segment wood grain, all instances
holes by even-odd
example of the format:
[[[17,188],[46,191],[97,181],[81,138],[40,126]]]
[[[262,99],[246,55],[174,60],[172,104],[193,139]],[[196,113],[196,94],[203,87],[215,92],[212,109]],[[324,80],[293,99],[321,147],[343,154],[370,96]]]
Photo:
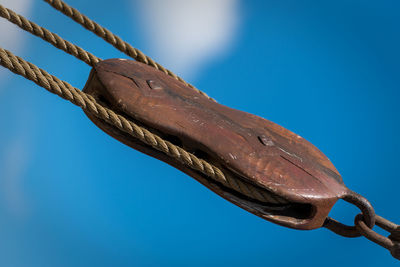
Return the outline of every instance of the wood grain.
[[[290,208],[273,210],[267,203],[263,204],[243,196],[243,191],[237,194],[212,181],[203,175],[184,166],[178,162],[143,144],[88,114],[91,120],[107,133],[122,142],[142,152],[159,159],[185,172],[221,196],[239,206],[267,220],[286,226],[299,229],[312,229],[321,227],[333,204],[347,193],[347,189],[344,185],[341,176],[326,156],[310,143],[296,134],[272,122],[257,116],[222,105],[213,101],[180,82],[157,70],[144,64],[128,60],[110,59],[98,63],[92,71],[84,90],[114,110],[129,117],[134,121],[151,129],[174,143],[220,167],[226,173],[262,189],[293,204]]]

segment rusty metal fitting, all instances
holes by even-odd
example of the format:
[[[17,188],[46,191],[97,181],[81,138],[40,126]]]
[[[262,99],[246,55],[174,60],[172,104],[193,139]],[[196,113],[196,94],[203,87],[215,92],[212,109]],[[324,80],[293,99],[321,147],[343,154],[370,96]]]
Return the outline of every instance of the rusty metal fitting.
[[[362,211],[363,221],[368,228],[372,229],[375,224],[375,212],[372,206],[368,200],[359,194],[350,190],[349,192],[343,199],[343,200],[352,204],[358,207]],[[351,226],[344,224],[332,218],[328,217],[324,223],[324,227],[327,228],[337,234],[346,237],[357,237],[361,236],[361,234],[355,225]]]
[[[378,215],[375,217],[376,221],[376,225],[390,233],[389,237],[386,237],[376,232],[370,228],[365,224],[363,214],[358,214],[355,218],[355,223],[356,227],[360,234],[361,234],[373,242],[389,250],[393,257],[400,260],[400,242],[399,238],[400,234],[400,226],[389,221]]]

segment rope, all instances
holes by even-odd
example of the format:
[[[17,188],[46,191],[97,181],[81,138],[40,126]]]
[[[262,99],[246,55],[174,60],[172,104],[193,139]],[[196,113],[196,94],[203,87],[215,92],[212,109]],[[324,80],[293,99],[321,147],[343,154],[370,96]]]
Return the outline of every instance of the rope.
[[[182,82],[186,85],[212,100],[215,101],[205,93],[196,88],[192,85],[188,83],[178,76],[171,71],[165,68],[161,65],[153,60],[138,49],[133,47],[128,43],[124,41],[119,37],[86,16],[81,13],[76,9],[71,7],[61,0],[43,0],[54,8],[75,21],[88,30],[100,37],[120,51],[140,62],[144,63],[153,67]]]
[[[91,114],[124,132],[138,139],[144,143],[162,152],[189,167],[236,191],[261,201],[266,202],[284,203],[282,199],[264,189],[255,186],[223,173],[219,168],[199,158],[180,147],[175,145],[107,108],[97,103],[93,97],[41,69],[6,50],[0,47],[0,65],[7,68],[11,71],[28,79],[52,93],[61,97],[80,107],[86,112]],[[338,234],[350,237],[362,235],[374,242],[390,250],[392,256],[400,260],[400,226],[393,223],[379,216],[375,216],[372,207],[366,199],[354,193],[350,199],[345,200],[355,204],[362,209],[363,213],[356,216],[354,228],[344,225],[328,217],[324,226]],[[152,60],[137,49],[131,46],[120,38],[60,0],[44,0],[48,3],[86,28],[102,38],[124,53],[138,61],[154,67],[182,82],[208,98],[213,100],[204,93]],[[63,39],[57,35],[17,14],[11,10],[0,5],[0,16],[8,20],[23,29],[41,38],[56,47],[72,55],[93,67],[101,59],[79,47]],[[391,233],[387,238],[371,230],[376,219],[377,225]],[[367,224],[363,221],[365,214],[371,223]],[[202,181],[207,185],[212,185],[209,180]],[[368,206],[367,210],[362,208]],[[369,209],[373,212],[368,213]],[[356,203],[364,203],[359,205]]]
[[[132,136],[175,159],[185,165],[236,191],[258,200],[265,202],[271,202],[271,199],[277,201],[268,191],[245,182],[225,174],[217,167],[173,144],[163,139],[157,135],[127,119],[111,110],[97,103],[93,97],[74,87],[68,83],[59,79],[45,71],[4,49],[0,47],[0,65],[7,68],[13,72],[26,78],[34,82],[48,91],[61,97],[80,107],[85,111],[95,116],[116,127],[120,130]]]
[[[78,46],[71,43],[65,40],[56,34],[38,25],[33,22],[28,20],[24,17],[5,7],[0,4],[0,16],[4,18],[26,31],[48,42],[54,46],[79,59],[83,61],[92,67],[101,60],[101,59],[86,51]]]

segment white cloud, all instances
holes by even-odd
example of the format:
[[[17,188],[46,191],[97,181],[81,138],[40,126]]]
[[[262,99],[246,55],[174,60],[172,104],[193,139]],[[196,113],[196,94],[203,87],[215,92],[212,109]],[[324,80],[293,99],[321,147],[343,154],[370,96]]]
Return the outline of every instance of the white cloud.
[[[15,51],[21,48],[22,44],[22,39],[24,34],[28,34],[10,22],[1,17],[0,22],[1,35],[7,38],[0,38],[0,46],[6,49],[11,49]],[[15,12],[24,16],[28,16],[30,12],[32,4],[32,0],[1,0],[0,2],[3,6],[12,10]]]
[[[150,46],[151,57],[157,58],[160,63],[166,66],[173,71],[183,76],[187,79],[191,76],[196,75],[202,66],[214,57],[221,55],[228,50],[237,31],[238,21],[239,5],[238,0],[166,0],[162,1],[156,0],[144,0],[134,4],[135,9],[139,8],[141,19],[145,34]]]
[[[23,47],[23,40],[25,35],[29,34],[5,19],[0,17],[0,33],[2,34],[2,38],[0,38],[0,47],[9,50],[18,55]],[[29,16],[33,2],[32,0],[0,0],[0,4],[7,8],[11,9],[15,12],[24,16]],[[0,73],[0,80],[4,79],[7,73],[12,74],[7,70],[3,69]]]
[[[25,216],[27,212],[27,204],[26,197],[23,191],[24,176],[30,156],[30,147],[29,132],[25,128],[27,124],[25,120],[19,120],[17,126],[14,132],[11,125],[9,131],[17,133],[11,136],[7,135],[0,141],[0,200],[0,204],[11,214],[15,216]],[[0,47],[11,51],[15,54],[20,55],[25,45],[24,42],[25,37],[29,34],[3,18],[0,18],[0,32],[3,36],[0,39]],[[8,8],[21,15],[29,17],[33,2],[32,0],[0,0],[0,4]],[[5,69],[0,66],[0,80],[4,86],[0,86],[0,92],[6,88],[3,81],[7,80],[11,76],[16,75]],[[30,112],[21,107],[20,112]],[[6,124],[7,122],[4,117],[1,123]],[[0,98],[0,104],[7,100]],[[15,112],[11,115],[18,117]]]

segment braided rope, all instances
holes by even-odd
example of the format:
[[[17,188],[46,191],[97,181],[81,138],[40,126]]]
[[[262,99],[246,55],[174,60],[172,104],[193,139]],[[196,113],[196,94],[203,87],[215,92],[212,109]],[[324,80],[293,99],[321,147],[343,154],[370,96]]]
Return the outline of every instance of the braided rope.
[[[26,78],[34,82],[48,91],[61,97],[80,107],[86,112],[88,112],[143,142],[177,160],[181,163],[211,178],[236,191],[263,202],[275,203],[283,201],[279,197],[273,196],[265,190],[225,174],[217,167],[175,145],[144,128],[128,120],[122,116],[107,108],[97,103],[95,99],[91,96],[74,87],[67,82],[63,81],[21,58],[16,56],[7,50],[0,48],[0,65],[7,68],[13,72]]]
[[[119,37],[89,18],[78,11],[77,9],[73,8],[61,0],[43,0],[54,8],[75,21],[88,30],[100,37],[120,51],[140,62],[144,63],[153,67],[182,82],[186,85],[212,100],[216,101],[210,97],[205,93],[188,83],[178,76],[171,71],[165,68],[161,65],[153,60],[138,49],[133,47],[128,43],[124,41]]]
[[[40,26],[20,15],[9,9],[4,7],[0,3],[0,16],[6,19],[19,27],[48,42],[54,46],[66,52],[83,61],[92,67],[101,60],[101,59],[86,51],[78,46],[71,43],[65,40],[56,34]]]

